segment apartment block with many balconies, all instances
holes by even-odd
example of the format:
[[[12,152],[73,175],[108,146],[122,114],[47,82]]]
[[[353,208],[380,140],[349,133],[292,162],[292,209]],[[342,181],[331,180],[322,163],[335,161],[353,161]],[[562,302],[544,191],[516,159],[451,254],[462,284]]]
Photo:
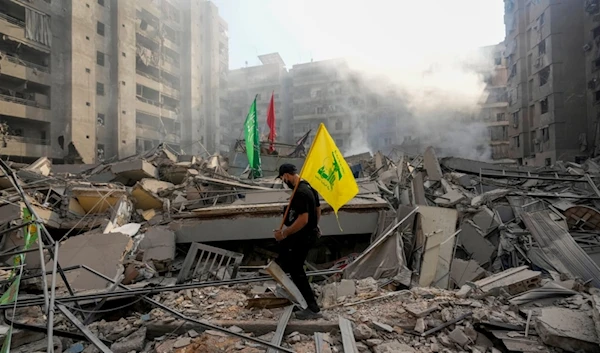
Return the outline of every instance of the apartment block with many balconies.
[[[0,122],[8,125],[8,136],[0,147],[0,155],[27,160],[48,156],[58,161],[92,163],[111,158],[123,158],[152,148],[163,142],[175,150],[187,153],[205,152],[204,144],[212,153],[218,149],[210,139],[214,132],[208,122],[220,115],[219,94],[221,67],[227,67],[228,45],[225,22],[219,17],[217,23],[211,19],[219,13],[212,3],[200,0],[133,0],[129,1],[109,0],[0,0],[0,61],[2,76],[0,83]],[[217,28],[216,43],[206,32],[213,27]],[[216,82],[212,73],[216,66]]]

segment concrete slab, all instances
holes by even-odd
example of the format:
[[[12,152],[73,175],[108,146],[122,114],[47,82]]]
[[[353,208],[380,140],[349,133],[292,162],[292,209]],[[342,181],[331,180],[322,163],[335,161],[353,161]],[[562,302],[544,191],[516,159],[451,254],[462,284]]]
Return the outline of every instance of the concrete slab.
[[[485,293],[487,293],[497,288],[505,288],[512,295],[524,292],[533,288],[538,288],[541,280],[541,272],[529,270],[527,266],[523,266],[515,268],[511,268],[473,283]]]
[[[75,197],[85,212],[92,214],[103,213],[116,205],[120,201],[122,197],[127,195],[127,191],[124,189],[92,187],[74,187],[71,191],[73,196]]]
[[[143,261],[146,262],[151,260],[171,262],[175,256],[175,233],[172,231],[164,227],[152,227],[146,231],[142,240],[139,245],[138,249],[144,251]]]
[[[500,216],[500,218],[503,223],[506,223],[514,219],[515,217],[514,213],[511,206],[509,205],[496,205],[495,204],[494,209]]]
[[[0,225],[4,225],[10,222],[21,218],[21,208],[19,205],[13,204],[5,204],[7,205],[0,206]]]
[[[487,207],[482,207],[480,212],[475,214],[472,219],[475,224],[481,229],[484,235],[488,233],[491,229],[499,225],[499,216],[495,214],[495,212],[491,210]]]
[[[455,209],[451,209],[434,207],[420,206],[418,211],[420,219],[421,228],[419,231],[424,235],[426,239],[419,279],[419,285],[423,287],[434,286],[441,288],[448,288],[449,280],[450,264],[452,259],[455,241],[454,234],[456,230],[456,224],[458,213]]]
[[[137,159],[139,160],[125,161],[116,163],[111,166],[111,171],[115,174],[121,177],[127,178],[129,180],[128,184],[132,185],[136,182],[140,181],[145,178],[152,178],[159,179],[158,169],[152,164],[142,159]]]
[[[111,278],[114,278],[118,271],[118,265],[120,265],[125,253],[132,248],[133,242],[128,235],[120,233],[111,233],[107,234],[95,233],[85,233],[70,238],[63,242],[59,248],[59,263],[64,267],[79,265],[84,264],[94,269]],[[84,270],[66,271],[67,278],[70,284],[74,289],[81,290],[103,289],[110,283]],[[45,266],[52,269],[52,260]],[[61,280],[58,282],[63,285]]]
[[[426,172],[427,170],[428,179],[434,181],[440,181],[443,175],[441,169],[437,156],[433,147],[430,146],[426,148],[423,156],[424,160],[424,165]]]
[[[484,237],[480,230],[469,221],[465,221],[460,225],[462,230],[459,236],[459,243],[472,257],[478,264],[483,265],[489,262],[496,247]]]
[[[466,282],[470,282],[478,280],[486,276],[486,271],[482,268],[479,265],[476,261],[472,260],[467,261],[460,259],[455,258],[452,263],[451,270],[451,278],[453,283],[458,287],[462,287]]]
[[[593,353],[600,352],[600,347],[593,320],[590,313],[585,311],[577,311],[563,308],[553,307],[551,308],[545,308],[541,310],[541,315],[536,318],[536,330],[545,344],[562,349],[568,352],[576,352],[581,351]]]

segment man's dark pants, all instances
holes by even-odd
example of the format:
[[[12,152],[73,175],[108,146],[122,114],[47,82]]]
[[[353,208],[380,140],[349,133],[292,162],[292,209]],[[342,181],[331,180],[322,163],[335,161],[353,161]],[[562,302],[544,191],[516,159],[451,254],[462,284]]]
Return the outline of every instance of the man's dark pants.
[[[279,243],[279,254],[277,262],[284,271],[290,274],[291,278],[305,299],[310,310],[314,312],[319,312],[320,310],[316,302],[315,296],[310,285],[303,266],[309,251],[314,245],[317,239],[317,235],[314,231],[312,234],[305,234],[297,233],[284,240]]]

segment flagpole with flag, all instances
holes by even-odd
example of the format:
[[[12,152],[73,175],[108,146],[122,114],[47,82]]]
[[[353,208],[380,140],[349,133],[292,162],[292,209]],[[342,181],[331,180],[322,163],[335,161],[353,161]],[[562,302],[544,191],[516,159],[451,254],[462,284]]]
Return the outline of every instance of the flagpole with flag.
[[[255,96],[254,100],[250,107],[249,111],[244,124],[244,135],[246,151],[250,170],[250,178],[258,178],[262,176],[260,152],[260,137],[258,131],[256,104],[257,97]]]
[[[269,142],[270,140],[269,148],[269,152],[273,153],[275,149],[274,144],[275,139],[276,135],[275,116],[274,97],[274,91],[273,91],[268,109],[267,116],[267,124],[270,130],[268,137]]]
[[[308,182],[323,198],[333,209],[339,226],[338,210],[358,194],[359,190],[358,186],[349,166],[342,156],[340,151],[329,133],[323,123],[321,123],[316,134],[299,175],[300,178]],[[280,228],[282,230],[286,218],[290,208],[291,202],[299,184],[300,183],[296,183],[285,212]]]

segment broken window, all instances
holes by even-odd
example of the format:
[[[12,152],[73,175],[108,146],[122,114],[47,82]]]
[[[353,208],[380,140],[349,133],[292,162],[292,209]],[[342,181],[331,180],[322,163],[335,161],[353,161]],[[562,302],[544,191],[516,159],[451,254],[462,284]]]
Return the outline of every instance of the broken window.
[[[101,22],[98,21],[97,24],[97,34],[104,36],[105,34],[105,25]]]
[[[505,121],[506,119],[505,113],[497,113],[496,116],[496,121]]]
[[[322,107],[317,107],[316,109],[316,113],[319,114],[323,114],[324,112],[324,108]]]
[[[542,12],[539,18],[539,24],[540,26],[544,24],[545,22],[545,14]]]
[[[336,121],[335,125],[335,129],[337,130],[341,130],[343,128],[343,124],[342,121]]]
[[[500,56],[496,56],[494,59],[494,63],[496,66],[500,66],[502,62],[502,58]]]
[[[104,126],[105,124],[105,115],[101,113],[98,113],[97,116],[97,124],[100,126]]]
[[[551,166],[552,164],[552,159],[550,158],[546,158],[545,161],[545,166]]]
[[[538,45],[538,55],[541,55],[539,56],[546,54],[546,46],[545,39],[543,39]]]
[[[520,136],[517,136],[513,137],[513,146],[519,148],[520,146]]]
[[[519,126],[519,112],[517,111],[512,114],[513,122],[513,127],[516,128]]]
[[[105,54],[101,52],[97,51],[97,65],[102,66],[104,66],[105,58]]]
[[[102,83],[97,82],[96,87],[97,95],[102,96],[104,96],[105,92],[104,91],[104,84]]]
[[[547,127],[541,129],[542,135],[542,141],[544,142],[548,142],[550,138],[549,135],[549,128]]]
[[[540,110],[541,114],[544,114],[548,112],[549,110],[548,96],[540,101]]]
[[[539,71],[539,83],[540,87],[543,86],[548,83],[548,82],[550,75],[550,67],[548,66]]]
[[[98,144],[97,147],[97,156],[98,160],[102,161],[104,158],[105,152],[105,148],[103,144]]]

